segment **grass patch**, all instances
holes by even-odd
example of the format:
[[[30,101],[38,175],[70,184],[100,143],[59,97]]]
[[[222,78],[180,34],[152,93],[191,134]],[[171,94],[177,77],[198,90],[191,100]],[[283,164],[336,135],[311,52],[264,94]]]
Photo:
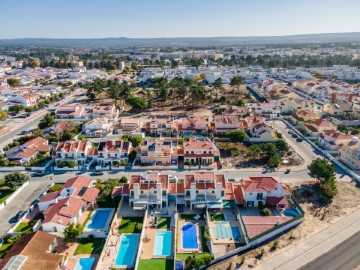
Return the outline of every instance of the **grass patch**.
[[[15,190],[11,189],[7,187],[2,187],[0,190],[0,203],[2,203],[8,198],[9,198],[12,193],[14,193]]]
[[[174,260],[170,259],[142,259],[139,261],[138,270],[173,270],[174,268]]]
[[[224,215],[222,214],[211,214],[210,217],[211,221],[224,221],[225,219]]]
[[[2,259],[7,253],[10,249],[12,245],[10,244],[4,244],[0,246],[0,259]]]
[[[33,229],[33,227],[36,223],[38,221],[34,220],[32,220],[25,222],[21,222],[15,230],[15,232],[20,232],[24,233],[29,232],[33,232],[32,227]]]
[[[210,251],[206,243],[207,242],[207,238],[205,238],[205,232],[206,234],[205,227],[206,226],[202,226],[200,227],[201,231],[201,238],[203,250],[204,253],[210,253]]]
[[[158,223],[157,228],[160,229],[170,229],[171,225],[171,218],[167,217],[163,217],[159,219],[158,218]]]
[[[121,223],[119,227],[119,233],[140,233],[142,229],[143,217],[123,217],[121,221]]]
[[[194,218],[196,215],[197,214],[193,215],[195,214],[180,214],[180,219],[189,220],[195,220]],[[205,220],[203,214],[199,215],[201,217],[197,220]]]
[[[54,185],[50,187],[47,191],[49,193],[59,191],[63,185],[64,184],[54,184]]]
[[[87,238],[83,238],[81,239],[77,248],[75,251],[74,255],[83,254],[101,254],[102,251],[105,244],[105,239],[103,238],[97,238],[89,237]]]

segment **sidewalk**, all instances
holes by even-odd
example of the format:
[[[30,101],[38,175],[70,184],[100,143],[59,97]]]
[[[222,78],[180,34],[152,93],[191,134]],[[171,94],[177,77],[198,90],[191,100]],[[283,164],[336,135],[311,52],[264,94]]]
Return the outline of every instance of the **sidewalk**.
[[[279,270],[298,269],[329,251],[359,231],[360,231],[360,210],[353,213],[339,221],[331,225],[326,229],[300,243],[296,246],[284,251],[263,263],[254,269],[258,270],[271,270],[275,269]]]

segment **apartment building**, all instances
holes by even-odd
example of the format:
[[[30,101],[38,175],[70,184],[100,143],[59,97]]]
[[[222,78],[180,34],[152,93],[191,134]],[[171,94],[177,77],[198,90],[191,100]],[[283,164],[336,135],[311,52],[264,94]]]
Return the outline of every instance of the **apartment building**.
[[[307,122],[304,126],[305,131],[311,135],[309,136],[316,137],[320,136],[321,133],[327,130],[336,130],[336,126],[330,122],[326,120],[322,119],[318,119],[311,121]]]
[[[55,115],[57,119],[66,119],[74,121],[78,121],[80,122],[98,118],[106,118],[110,121],[117,120],[119,114],[119,110],[113,105],[103,105],[89,106],[75,105],[73,106],[62,106],[58,107],[55,111]]]
[[[97,153],[96,157],[94,154],[94,159],[97,160],[98,164],[108,166],[106,165],[114,166],[119,164],[123,160],[127,162],[128,160],[128,156],[130,152],[131,148],[131,143],[120,140],[107,140],[99,142],[97,149]]]
[[[257,114],[267,119],[275,119],[279,117],[280,113],[280,107],[276,104],[278,103],[251,103],[253,104],[248,104],[247,107],[251,113]]]
[[[309,111],[313,112],[315,109],[316,105],[315,101],[310,99],[292,98],[283,98],[279,103],[281,113],[295,113],[301,111]]]
[[[113,126],[113,133],[116,134],[125,134],[129,133],[136,132],[140,131],[141,127],[141,123],[139,119],[129,118],[121,118],[117,124]]]
[[[226,113],[222,113],[221,115],[215,115],[214,120],[211,124],[211,128],[214,132],[216,134],[224,134],[230,131],[235,130],[243,130],[248,127],[247,126],[247,122],[243,120],[241,120],[239,116]]]
[[[193,134],[203,134],[208,132],[210,127],[209,123],[207,120],[200,116],[196,115],[191,115],[186,118],[182,119],[178,126],[179,135],[186,136]]]
[[[83,134],[87,137],[97,137],[101,138],[107,135],[111,131],[112,123],[105,117],[101,118],[99,118],[93,119],[83,124],[82,128]]]
[[[62,161],[75,160],[78,165],[84,165],[88,163],[95,157],[97,157],[98,153],[98,149],[93,147],[92,143],[88,141],[65,141],[61,142],[58,142],[57,146],[53,152],[53,157],[56,162]]]
[[[172,134],[176,134],[177,132],[177,124],[174,120],[174,118],[169,116],[170,117],[153,116],[149,121],[145,123],[145,125],[144,129],[147,133],[156,134],[161,134],[165,133]]]

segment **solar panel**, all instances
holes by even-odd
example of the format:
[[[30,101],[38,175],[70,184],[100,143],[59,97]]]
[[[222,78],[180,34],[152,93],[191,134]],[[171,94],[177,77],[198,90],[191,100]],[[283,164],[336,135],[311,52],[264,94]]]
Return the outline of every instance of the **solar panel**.
[[[17,270],[21,269],[22,265],[23,265],[27,258],[27,256],[19,255],[14,255],[16,256],[12,256],[3,269],[6,270]]]

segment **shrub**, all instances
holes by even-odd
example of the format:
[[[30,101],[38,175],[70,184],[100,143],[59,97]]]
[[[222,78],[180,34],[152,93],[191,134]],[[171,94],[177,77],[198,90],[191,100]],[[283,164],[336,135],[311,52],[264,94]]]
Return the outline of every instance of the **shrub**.
[[[269,209],[265,207],[261,209],[260,210],[260,214],[263,216],[272,216],[272,211]]]

